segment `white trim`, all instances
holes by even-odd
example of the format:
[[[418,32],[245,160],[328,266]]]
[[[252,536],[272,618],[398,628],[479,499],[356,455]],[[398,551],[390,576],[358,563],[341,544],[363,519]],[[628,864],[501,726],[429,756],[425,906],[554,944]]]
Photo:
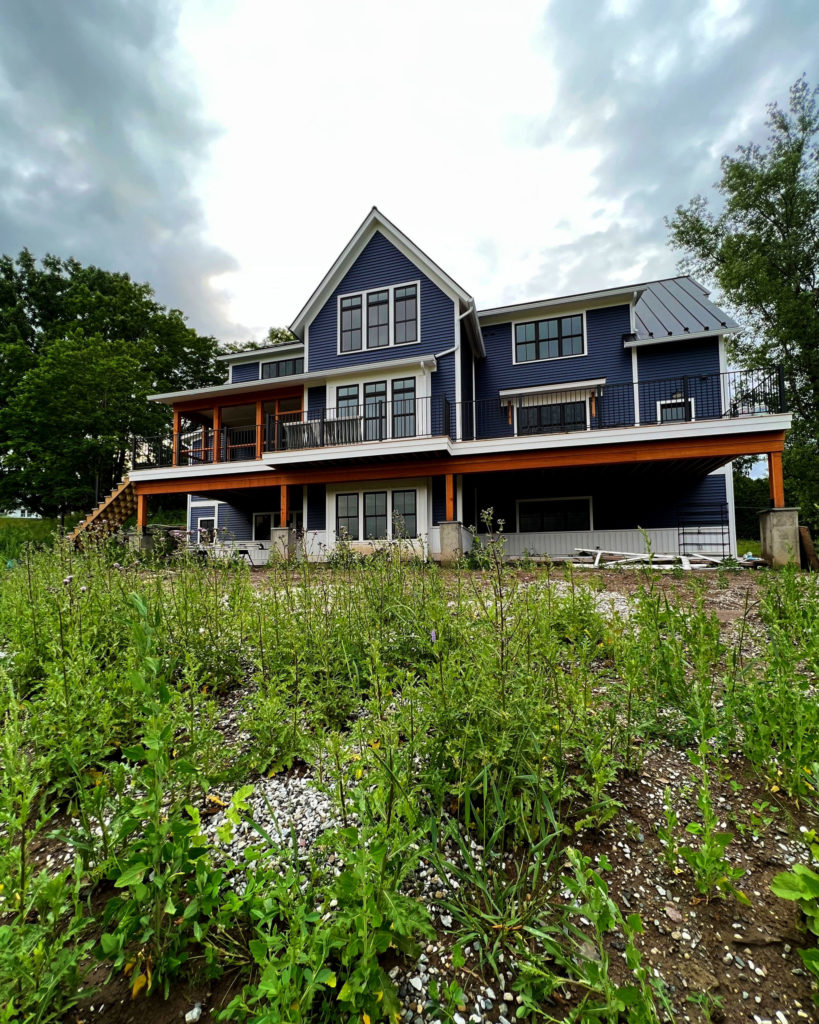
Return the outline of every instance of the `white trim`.
[[[640,426],[640,402],[639,381],[638,354],[636,349],[632,349],[631,359],[632,363],[633,391],[634,413],[634,422],[635,426]]]
[[[193,501],[191,495],[188,495],[190,509],[206,506],[215,507],[215,506],[224,503],[217,499],[204,499],[197,501]]]
[[[570,305],[578,306],[580,303],[586,306],[590,303],[605,299],[605,305],[615,305],[620,304],[609,301],[619,297],[623,298],[625,304],[635,301],[634,296],[640,296],[646,289],[647,285],[632,286],[600,290],[526,302],[490,308],[478,311],[478,319],[482,322],[487,319],[531,312]]]
[[[728,507],[728,517],[730,549],[732,555],[738,556],[738,543],[736,531],[735,506],[735,499],[733,475],[733,460],[716,472],[723,472],[725,479],[725,484],[726,500]]]
[[[455,410],[455,439],[459,441],[462,437],[461,415],[462,411],[462,392],[461,375],[462,371],[460,351],[462,343],[460,319],[457,304],[454,310],[454,354]]]
[[[663,421],[661,417],[661,410],[662,406],[673,405],[678,405],[687,401],[689,403],[691,412],[690,420],[685,420],[685,422],[692,422],[696,420],[695,407],[695,399],[690,395],[687,399],[685,397],[661,399],[656,401],[656,419],[658,424],[665,425],[669,422],[678,422],[676,421]]]
[[[534,320],[530,317],[511,321],[512,365],[517,366],[524,366],[536,364],[551,363],[568,359],[583,358],[588,356],[588,344],[586,314],[586,309],[576,310],[571,309],[556,316],[544,317]],[[570,355],[539,358],[529,360],[517,361],[516,346],[515,332],[516,326],[523,324],[536,323],[542,320],[556,320],[580,315],[582,322],[582,332],[583,352]],[[539,344],[536,338],[535,345]]]
[[[305,328],[304,345],[305,372],[309,374],[309,325]]]
[[[374,287],[337,295],[336,300],[337,356],[347,356],[387,350],[408,348],[421,343],[421,280],[419,279],[378,287]],[[408,287],[416,287],[416,338],[414,342],[396,343],[394,339],[395,326],[394,315],[395,290]],[[366,345],[368,328],[367,319],[367,299],[369,295],[386,291],[388,295],[388,345],[370,348]],[[342,300],[359,296],[362,301],[361,307],[362,321],[361,331],[362,337],[362,348],[342,352],[341,306]]]
[[[558,496],[550,496],[516,499],[516,533],[527,532],[579,532],[577,531],[521,531],[520,526],[520,505],[537,502],[548,502],[571,501],[587,500],[589,504],[589,531],[594,530],[593,507],[593,499],[592,495]]]
[[[352,364],[338,368],[312,373],[295,374],[285,377],[214,386],[177,392],[157,394],[149,396],[149,400],[171,405],[175,401],[228,397],[245,392],[268,391],[273,386],[288,387],[299,383],[308,387],[320,385],[337,378],[349,377],[353,373],[366,373],[417,366],[424,370],[430,369],[433,373],[437,368],[435,354],[417,354],[408,357],[383,360],[368,363]]]
[[[581,390],[594,388],[606,384],[606,377],[574,381],[560,383],[539,385],[517,388],[502,389],[498,393],[500,399],[519,396],[534,395],[543,393]]]
[[[624,342],[624,348],[629,349],[639,348],[661,344],[718,337],[730,333],[738,333],[743,328],[737,327],[725,327],[721,326],[712,330],[707,330],[643,339],[638,339],[632,342]]]
[[[393,491],[416,491],[416,537],[407,539],[419,542],[426,536],[431,518],[431,512],[427,499],[432,494],[426,478],[416,478],[342,482],[326,485],[326,530],[329,546],[333,546],[338,542],[336,511],[336,498],[340,495],[358,494],[358,523],[360,539],[349,543],[371,545],[399,539],[393,537]],[[363,537],[364,521],[364,494],[369,493],[383,493],[387,493],[387,526],[388,536],[379,540]]]
[[[461,523],[463,523],[463,478],[462,474],[456,474],[456,520]]]
[[[728,372],[726,345],[724,336],[721,334],[718,339],[718,361],[720,376]]]
[[[474,303],[470,295],[465,291],[374,206],[303,307],[289,328],[298,337],[301,330],[312,319],[310,315],[313,310],[323,306],[348,269],[355,261],[374,235],[378,231],[408,259],[419,267],[426,276],[440,287],[453,302],[461,301],[466,305]]]
[[[221,361],[232,365],[236,363],[247,362],[251,362],[264,356],[279,352],[300,349],[304,348],[304,343],[297,339],[292,342],[285,342],[275,345],[253,350],[248,350],[244,352],[228,353],[216,357],[216,361]]]

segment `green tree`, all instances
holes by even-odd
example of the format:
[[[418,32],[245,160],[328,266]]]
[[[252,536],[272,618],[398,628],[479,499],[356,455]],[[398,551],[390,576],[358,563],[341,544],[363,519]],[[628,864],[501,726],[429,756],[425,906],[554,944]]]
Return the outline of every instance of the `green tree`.
[[[234,354],[257,351],[278,345],[290,343],[298,340],[287,328],[279,327],[270,327],[263,340],[232,341],[225,343],[221,346],[222,353]]]
[[[748,327],[732,344],[732,358],[746,368],[784,367],[787,393],[795,421],[785,451],[785,477],[789,503],[801,505],[803,519],[819,526],[819,327],[819,114],[816,89],[810,89],[803,75],[792,87],[787,111],[774,104],[768,106],[769,139],[765,147],[754,143],[739,147],[736,155],[721,158],[721,177],[716,187],[721,199],[720,211],[712,213],[705,198],[698,196],[676,210],[669,223],[671,245],[682,252],[681,269],[712,282]]]
[[[147,400],[149,394],[219,383],[225,372],[215,361],[218,348],[214,338],[202,337],[186,325],[182,312],[161,307],[149,285],[132,282],[128,276],[48,255],[39,264],[26,249],[16,258],[0,256],[0,507],[23,507],[46,516],[62,516],[74,510],[86,510],[118,481],[126,467],[133,435],[151,436],[167,428],[169,411]]]

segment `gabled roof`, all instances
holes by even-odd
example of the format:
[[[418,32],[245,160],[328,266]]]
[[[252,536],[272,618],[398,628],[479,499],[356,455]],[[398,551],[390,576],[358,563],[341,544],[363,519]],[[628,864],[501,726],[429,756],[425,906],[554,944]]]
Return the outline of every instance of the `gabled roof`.
[[[304,330],[312,317],[324,304],[376,232],[380,232],[410,260],[418,266],[458,303],[465,322],[469,325],[466,332],[477,355],[485,355],[473,298],[374,206],[313,293],[288,329],[299,338],[303,338]]]
[[[688,276],[684,276],[650,282],[640,286],[643,290],[635,308],[635,326],[638,341],[659,340],[682,336],[734,332],[740,329],[739,325],[726,313],[710,301],[708,290]]]

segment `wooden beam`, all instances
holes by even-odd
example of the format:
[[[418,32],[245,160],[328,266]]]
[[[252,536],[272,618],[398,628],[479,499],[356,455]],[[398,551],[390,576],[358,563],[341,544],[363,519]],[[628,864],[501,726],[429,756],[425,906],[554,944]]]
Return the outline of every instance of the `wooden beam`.
[[[144,535],[147,525],[148,499],[148,495],[143,493],[137,492],[137,532]]]
[[[242,394],[222,395],[218,397],[219,405],[223,407],[253,404],[259,399],[267,401],[279,398],[302,397],[305,387],[301,384],[274,389],[258,390]],[[173,404],[174,409],[184,413],[203,410],[212,410],[216,396],[182,401]]]
[[[179,459],[180,435],[180,413],[178,409],[173,409],[173,438],[172,461],[172,466],[177,466]]]
[[[256,459],[261,459],[263,450],[263,428],[264,424],[263,415],[263,403],[260,398],[256,403]]]
[[[221,460],[221,408],[217,406],[213,408],[213,441],[214,447],[213,462],[218,464]]]
[[[782,452],[784,448],[784,431],[769,431],[736,436],[720,435],[698,439],[624,443],[560,449],[546,448],[540,450],[453,456],[444,455],[416,460],[367,462],[363,460],[340,462],[330,465],[320,462],[291,468],[285,464],[278,470],[218,475],[207,474],[158,480],[133,480],[138,493],[193,493],[278,486],[409,478],[460,473],[464,474],[603,465],[616,465],[710,458],[728,461],[740,455]]]
[[[280,526],[285,528],[288,524],[289,514],[288,498],[289,500],[288,486],[285,484],[280,487]]]
[[[455,499],[454,476],[451,472],[445,475],[446,493],[446,500],[445,509],[446,521],[451,522],[455,522]]]
[[[777,508],[781,508],[785,507],[784,487],[782,461],[782,455],[780,451],[768,452],[769,484],[770,497],[773,507]]]

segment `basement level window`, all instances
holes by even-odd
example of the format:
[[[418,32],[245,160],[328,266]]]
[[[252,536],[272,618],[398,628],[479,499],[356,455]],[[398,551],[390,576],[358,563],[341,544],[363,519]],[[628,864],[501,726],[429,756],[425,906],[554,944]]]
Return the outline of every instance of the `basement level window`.
[[[591,497],[577,497],[575,498],[541,499],[521,499],[517,503],[518,532],[552,532],[587,531],[591,529]]]

